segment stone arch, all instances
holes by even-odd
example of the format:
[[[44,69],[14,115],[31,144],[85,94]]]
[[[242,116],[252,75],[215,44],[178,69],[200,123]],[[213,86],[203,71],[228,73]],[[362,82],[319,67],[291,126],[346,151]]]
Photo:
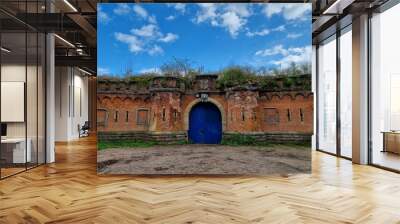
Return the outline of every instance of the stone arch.
[[[298,100],[304,100],[308,97],[304,94],[302,93],[299,93],[295,94],[295,99]]]
[[[130,96],[126,96],[122,98],[122,104],[123,108],[130,108],[132,102],[132,98]]]
[[[103,106],[107,106],[105,105],[110,104],[111,100],[112,102],[111,97],[107,96],[101,96],[103,97],[99,97],[99,103]]]
[[[189,116],[190,112],[195,105],[202,102],[200,99],[196,99],[190,103],[186,108],[184,112],[184,127],[185,131],[188,131],[189,129]],[[209,97],[207,102],[214,104],[219,110],[221,114],[222,129],[222,133],[226,128],[226,117],[224,108],[222,104],[216,100],[210,97]]]
[[[116,96],[112,98],[112,101],[117,101],[122,102],[122,98],[120,96]]]
[[[281,96],[281,100],[287,99],[286,98],[290,100],[294,100],[294,99],[293,95],[289,93],[286,93]]]
[[[277,93],[274,93],[272,94],[270,100],[271,98],[271,101],[275,99],[277,100],[281,100],[281,96]]]

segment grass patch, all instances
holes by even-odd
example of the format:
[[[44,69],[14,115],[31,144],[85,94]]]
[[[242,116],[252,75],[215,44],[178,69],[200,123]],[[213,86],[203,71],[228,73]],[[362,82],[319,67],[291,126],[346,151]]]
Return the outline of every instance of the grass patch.
[[[236,146],[251,145],[256,145],[257,143],[255,139],[253,137],[245,135],[237,134],[233,134],[233,135],[223,138],[221,142],[222,145]]]
[[[251,136],[236,134],[224,138],[221,142],[221,145],[234,146],[259,146],[270,147],[282,145],[282,146],[301,147],[311,147],[311,142],[290,142],[286,143],[264,142],[258,142]],[[185,140],[165,143],[161,142],[152,141],[130,140],[115,140],[113,141],[98,141],[98,150],[102,150],[114,148],[146,148],[158,145],[160,146],[171,145],[185,145],[191,143],[186,141]]]
[[[98,145],[98,150],[102,150],[112,148],[125,148],[144,147],[149,147],[153,146],[157,144],[156,142],[147,141],[129,140],[120,140],[118,141],[99,141],[97,145]]]
[[[311,148],[311,142],[293,142],[289,143],[281,143],[280,145],[292,146],[296,147],[297,146],[303,147],[307,147]]]
[[[131,140],[115,140],[113,141],[98,141],[98,150],[101,150],[113,148],[144,148],[151,147],[157,145],[183,145],[188,143],[185,141],[178,141],[166,143],[151,141]]]
[[[254,138],[255,137],[238,134],[233,134],[233,135],[226,137],[221,141],[221,145],[236,146],[277,146],[281,145],[283,146],[302,147],[310,147],[311,149],[311,142],[289,142],[285,143],[267,142],[259,142]]]

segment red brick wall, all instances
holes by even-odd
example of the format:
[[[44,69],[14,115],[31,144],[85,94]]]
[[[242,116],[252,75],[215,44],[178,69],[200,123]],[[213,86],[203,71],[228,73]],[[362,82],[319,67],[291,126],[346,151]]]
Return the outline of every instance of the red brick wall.
[[[223,95],[219,93],[210,93],[209,97],[217,101],[224,109],[226,121],[226,127],[224,131],[229,132],[288,132],[313,133],[313,95],[309,92],[301,92],[297,91],[289,92],[263,93],[247,90],[249,91],[234,91]],[[184,121],[185,112],[187,108],[193,101],[197,99],[194,94],[187,94],[176,91],[168,92],[155,92],[151,94],[136,95],[131,93],[127,94],[114,94],[110,93],[106,94],[98,93],[98,131],[138,131],[171,132],[186,131]],[[277,119],[280,122],[272,123],[265,119],[266,107],[277,112]],[[148,112],[148,121],[144,124],[138,124],[137,115],[139,109],[143,112],[145,108]],[[108,118],[104,125],[105,113],[108,113]],[[128,120],[126,120],[126,112],[128,112]],[[118,110],[118,119],[115,117]],[[290,120],[288,116],[288,110],[290,114]]]
[[[104,112],[98,109],[105,109],[107,114],[108,118],[104,126],[102,125],[98,125],[98,131],[124,131],[135,130],[140,131],[149,130],[149,122],[146,124],[137,124],[137,115],[138,109],[149,109],[152,104],[149,98],[144,98],[132,96],[125,96],[120,94],[118,95],[104,95],[98,96],[98,106],[97,120],[101,123],[106,117]],[[126,114],[128,111],[128,119],[126,119]],[[116,113],[118,113],[118,117],[116,117]],[[150,110],[149,112],[149,118],[150,116]]]
[[[228,105],[227,109],[228,113],[227,120],[227,127],[226,131],[243,132],[255,132],[260,131],[259,121],[257,119],[259,112],[259,99],[258,101],[259,96],[258,92],[252,91],[238,91],[228,95],[227,103]]]
[[[152,103],[150,107],[153,115],[151,123],[151,131],[163,132],[168,131],[166,132],[182,131],[182,121],[181,94],[177,92],[157,92],[152,98]]]
[[[268,132],[273,132],[277,131],[282,132],[292,132],[313,133],[313,95],[306,95],[306,96],[299,94],[293,93],[279,96],[278,94],[272,96],[270,100],[260,100],[260,109],[269,108],[274,108],[278,111],[279,122],[275,124],[269,123],[263,119],[259,121],[261,125],[261,131]],[[289,119],[288,112],[291,114]]]

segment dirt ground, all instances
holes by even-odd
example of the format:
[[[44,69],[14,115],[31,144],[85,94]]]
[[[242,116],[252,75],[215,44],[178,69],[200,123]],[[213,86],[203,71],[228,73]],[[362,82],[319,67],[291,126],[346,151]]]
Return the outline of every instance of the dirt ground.
[[[98,151],[98,173],[103,174],[127,174],[140,175],[144,174],[151,175],[176,174],[180,175],[195,174],[208,174],[257,175],[307,173],[311,172],[311,152],[310,147],[277,145],[275,146],[241,146],[205,145],[175,145],[173,146],[156,146],[148,148],[129,148],[107,149]]]

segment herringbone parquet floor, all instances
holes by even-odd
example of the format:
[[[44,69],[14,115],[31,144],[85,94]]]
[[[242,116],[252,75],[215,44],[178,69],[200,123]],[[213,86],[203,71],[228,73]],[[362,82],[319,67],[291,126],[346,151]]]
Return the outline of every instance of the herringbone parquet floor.
[[[81,141],[57,145],[57,163],[40,167],[10,178],[0,181],[0,223],[130,223],[165,223],[169,224],[190,223],[210,223],[214,224],[235,223],[368,223],[375,224],[400,223],[400,175],[367,166],[353,165],[348,161],[318,152],[313,152],[313,171],[311,175],[304,174],[285,177],[280,176],[260,177],[163,177],[96,176],[96,159],[95,138],[91,137]]]

